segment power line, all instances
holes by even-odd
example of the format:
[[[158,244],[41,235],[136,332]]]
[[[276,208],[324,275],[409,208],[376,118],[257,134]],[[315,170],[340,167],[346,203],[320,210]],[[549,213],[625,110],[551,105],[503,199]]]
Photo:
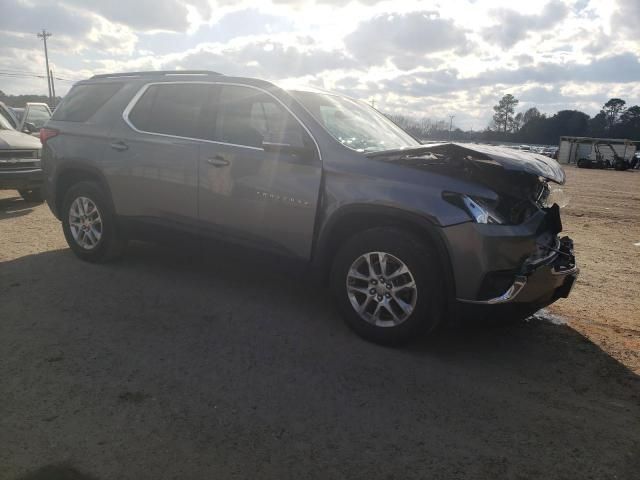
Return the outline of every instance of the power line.
[[[43,79],[47,78],[43,75],[36,74],[31,72],[27,72],[21,73],[17,72],[3,71],[0,70],[0,76],[3,76],[13,78],[38,78]],[[53,78],[60,81],[69,82],[73,83],[81,80],[70,79],[62,77],[54,76]]]

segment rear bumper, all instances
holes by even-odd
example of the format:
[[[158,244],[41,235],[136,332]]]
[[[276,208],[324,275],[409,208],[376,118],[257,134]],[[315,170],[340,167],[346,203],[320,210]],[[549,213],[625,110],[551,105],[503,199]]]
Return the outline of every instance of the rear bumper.
[[[32,169],[4,171],[0,170],[0,189],[31,190],[42,187],[43,183],[43,171],[39,168],[32,168]]]

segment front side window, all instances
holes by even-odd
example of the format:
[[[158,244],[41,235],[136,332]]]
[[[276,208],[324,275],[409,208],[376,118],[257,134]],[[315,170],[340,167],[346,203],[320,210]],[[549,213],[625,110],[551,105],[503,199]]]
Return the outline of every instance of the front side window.
[[[208,84],[183,83],[181,84],[164,84],[150,85],[142,95],[129,114],[129,120],[137,129],[145,132],[192,138],[199,138],[199,123],[201,110],[207,99],[210,88]]]
[[[291,91],[291,95],[298,100],[333,137],[346,146],[360,152],[373,152],[406,148],[420,146],[419,142],[376,110],[361,102],[337,95],[313,92]]]
[[[217,106],[216,125],[211,139],[220,142],[257,148],[261,148],[264,141],[279,143],[303,144],[303,132],[298,122],[272,97],[261,91],[247,87],[223,85],[220,90]]]

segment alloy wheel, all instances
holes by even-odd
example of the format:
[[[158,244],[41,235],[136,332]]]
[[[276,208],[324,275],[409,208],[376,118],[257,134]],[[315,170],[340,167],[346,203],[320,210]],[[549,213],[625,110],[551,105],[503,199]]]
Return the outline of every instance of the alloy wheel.
[[[352,264],[348,271],[346,285],[348,296],[352,306],[359,316],[367,322],[380,327],[394,327],[406,321],[414,311],[416,304],[418,292],[414,276],[404,262],[393,255],[385,252],[368,252],[357,258]]]
[[[103,224],[100,212],[96,205],[90,198],[84,197],[78,197],[72,203],[69,210],[69,227],[74,240],[80,247],[86,250],[92,250],[98,245],[102,237],[103,231]]]

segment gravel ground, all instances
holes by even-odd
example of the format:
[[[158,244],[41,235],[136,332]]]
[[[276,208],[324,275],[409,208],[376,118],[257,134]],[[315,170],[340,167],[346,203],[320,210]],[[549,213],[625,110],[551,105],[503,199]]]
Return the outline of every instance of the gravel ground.
[[[403,349],[388,349],[366,343],[348,331],[330,305],[326,293],[298,271],[261,257],[232,251],[187,254],[144,244],[134,244],[122,261],[109,265],[86,265],[75,258],[66,247],[58,224],[45,206],[23,203],[14,192],[0,192],[0,445],[0,480],[278,478],[360,479],[462,478],[631,479],[640,472],[640,379],[632,350],[638,339],[638,241],[638,201],[640,174],[569,170],[569,190],[575,198],[564,223],[575,240],[584,273],[572,297],[557,304],[551,311],[569,318],[566,326],[534,320],[506,325],[465,325],[447,329],[435,337]],[[626,207],[635,205],[636,212],[629,217]]]

